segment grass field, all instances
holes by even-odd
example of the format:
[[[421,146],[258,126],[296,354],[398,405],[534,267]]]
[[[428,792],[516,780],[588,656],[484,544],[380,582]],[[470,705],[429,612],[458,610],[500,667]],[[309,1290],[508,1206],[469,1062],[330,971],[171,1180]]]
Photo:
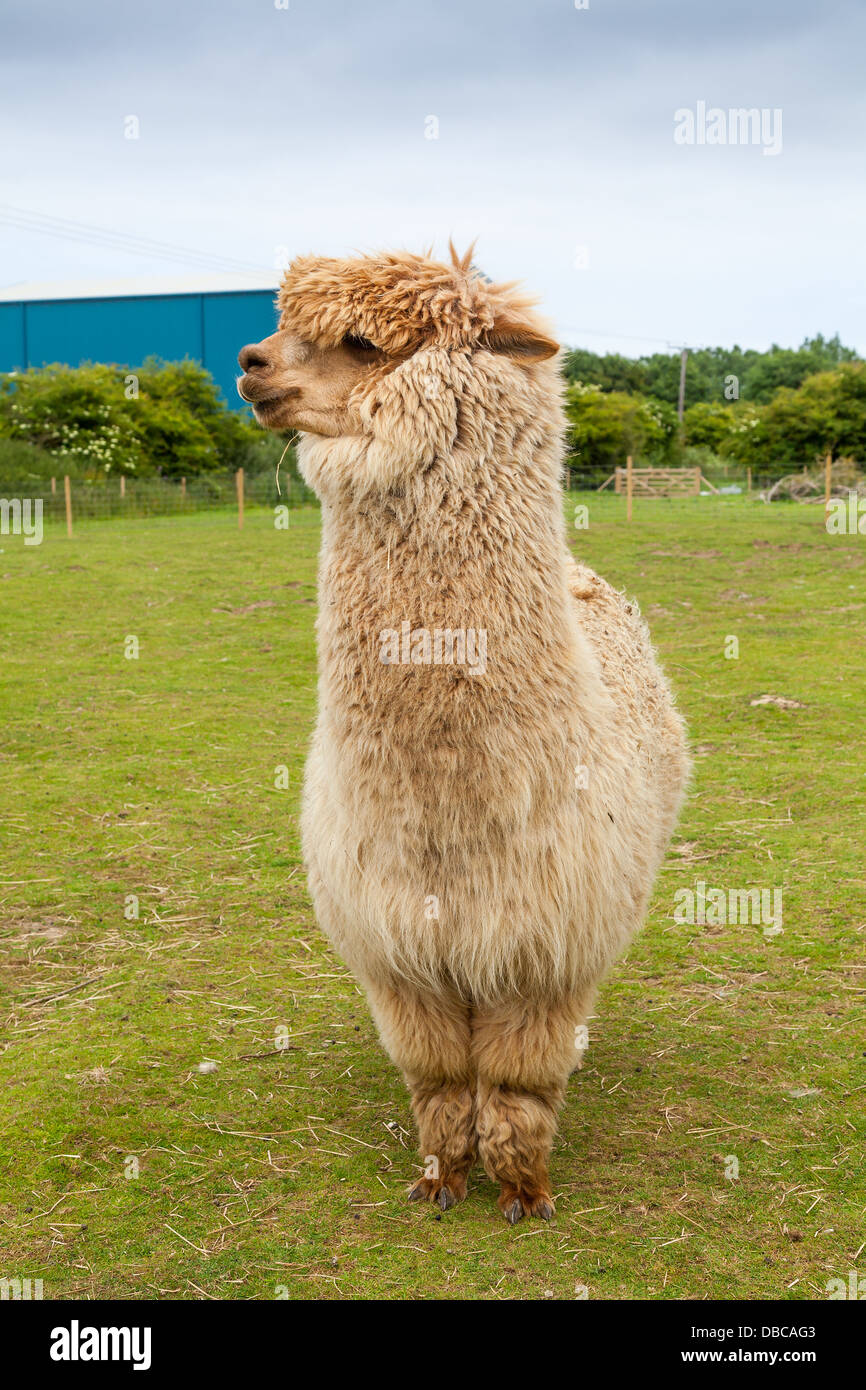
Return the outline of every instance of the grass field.
[[[266,510],[249,512],[242,534],[229,511],[177,519],[81,523],[72,540],[51,526],[40,548],[0,537],[2,851],[0,885],[0,1276],[43,1278],[45,1298],[574,1299],[826,1298],[826,1280],[866,1269],[863,1162],[866,1038],[862,992],[866,904],[864,856],[866,537],[827,537],[820,507],[766,506],[740,498],[639,502],[629,529],[621,498],[588,496],[590,529],[572,532],[575,552],[639,600],[688,720],[695,752],[694,787],[657,886],[647,926],[602,989],[584,1069],[572,1078],[552,1162],[556,1220],[508,1228],[495,1208],[495,1187],[477,1170],[466,1203],[446,1215],[404,1200],[418,1166],[404,1084],[380,1048],[362,996],[315,927],[299,860],[297,816],[303,761],[315,705],[314,619],[318,513],[300,509],[280,532]],[[675,892],[701,881],[721,889],[782,888],[784,931],[766,936],[761,924],[687,926],[674,920]],[[754,704],[765,694],[796,705]]]

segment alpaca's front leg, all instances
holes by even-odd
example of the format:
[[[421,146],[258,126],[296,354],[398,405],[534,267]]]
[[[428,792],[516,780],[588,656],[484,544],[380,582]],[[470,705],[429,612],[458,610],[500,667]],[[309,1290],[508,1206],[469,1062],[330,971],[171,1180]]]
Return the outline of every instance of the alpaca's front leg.
[[[473,1012],[473,1058],[477,1071],[477,1129],[479,1156],[489,1176],[500,1183],[499,1207],[512,1225],[528,1214],[550,1219],[555,1211],[547,1165],[556,1129],[556,1115],[565,1093],[568,1077],[585,1042],[585,1022],[590,1010],[594,991],[588,990],[582,997],[552,1005],[516,1000]]]
[[[419,1147],[425,1163],[425,1172],[409,1189],[409,1200],[427,1199],[436,1202],[445,1211],[466,1196],[468,1174],[476,1158],[475,1117],[475,1084],[468,1080],[419,1082],[407,1076],[412,1095],[412,1103],[419,1134]]]
[[[456,997],[423,993],[398,980],[386,984],[367,985],[368,995],[383,1044],[403,1072],[411,1094],[425,1174],[410,1187],[410,1200],[429,1199],[446,1211],[465,1196],[468,1174],[476,1155],[475,1124],[475,1083],[470,1064],[471,1035],[468,1009]]]

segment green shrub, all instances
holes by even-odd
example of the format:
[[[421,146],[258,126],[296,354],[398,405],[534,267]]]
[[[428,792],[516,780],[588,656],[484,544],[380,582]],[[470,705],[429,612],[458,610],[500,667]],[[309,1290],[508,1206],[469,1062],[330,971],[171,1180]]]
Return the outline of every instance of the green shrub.
[[[684,438],[687,446],[708,448],[715,453],[719,453],[737,427],[738,406],[717,402],[699,402],[688,407],[684,413]]]
[[[25,440],[0,436],[0,476],[6,485],[7,480],[18,479],[35,481],[49,477],[58,471],[52,458],[46,451]]]
[[[166,363],[150,359],[136,369],[89,363],[77,368],[58,365],[0,376],[0,437],[34,446],[52,457],[51,471],[90,479],[122,473],[131,476],[189,477],[242,465],[248,450],[254,450],[262,431],[246,412],[229,411],[209,374],[194,362]]]
[[[680,461],[681,466],[690,468],[699,467],[706,478],[713,478],[718,475],[725,476],[729,470],[725,461],[719,455],[706,445],[688,445],[683,449]]]
[[[722,453],[776,477],[811,466],[829,451],[834,457],[849,456],[862,464],[866,459],[866,363],[851,362],[808,377],[798,389],[781,388],[767,405],[760,407],[741,406],[735,414],[737,424],[722,447]]]
[[[809,465],[829,451],[835,456],[851,456],[861,463],[866,459],[866,363],[846,363],[833,370],[821,372],[806,379],[797,390],[782,388],[764,410],[760,443],[766,457],[786,464],[793,468]]]
[[[624,465],[626,456],[649,463],[674,461],[677,451],[677,419],[675,410],[665,402],[615,391],[604,391],[599,385],[576,382],[567,388],[565,402],[570,428],[569,434],[570,462],[575,467],[602,469],[611,474],[616,466]]]
[[[134,472],[142,466],[143,456],[128,403],[125,399],[119,369],[103,366],[91,366],[75,369],[59,366],[4,375],[0,380],[0,432],[8,438],[33,444],[54,457],[56,470],[79,476],[90,470]]]
[[[149,358],[138,371],[139,391],[138,404],[143,404],[141,427],[149,454],[157,461],[159,471],[167,475],[181,476],[230,465],[243,466],[239,457],[261,431],[247,412],[228,410],[209,373],[194,362],[165,363]]]

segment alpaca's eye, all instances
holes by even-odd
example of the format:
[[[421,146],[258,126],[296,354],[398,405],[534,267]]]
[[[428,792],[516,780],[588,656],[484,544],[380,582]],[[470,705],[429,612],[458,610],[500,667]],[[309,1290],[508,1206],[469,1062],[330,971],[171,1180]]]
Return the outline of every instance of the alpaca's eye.
[[[366,338],[356,335],[347,335],[342,342],[342,346],[352,351],[369,353],[377,351],[376,345]]]

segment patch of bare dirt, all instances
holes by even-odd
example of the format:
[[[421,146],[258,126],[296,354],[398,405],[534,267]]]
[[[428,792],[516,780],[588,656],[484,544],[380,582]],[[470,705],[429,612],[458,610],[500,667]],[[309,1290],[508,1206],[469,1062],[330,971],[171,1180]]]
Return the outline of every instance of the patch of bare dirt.
[[[51,945],[61,940],[69,931],[69,924],[55,918],[47,917],[37,921],[26,919],[17,920],[3,925],[0,931],[14,947],[25,948],[29,945],[42,944]]]

